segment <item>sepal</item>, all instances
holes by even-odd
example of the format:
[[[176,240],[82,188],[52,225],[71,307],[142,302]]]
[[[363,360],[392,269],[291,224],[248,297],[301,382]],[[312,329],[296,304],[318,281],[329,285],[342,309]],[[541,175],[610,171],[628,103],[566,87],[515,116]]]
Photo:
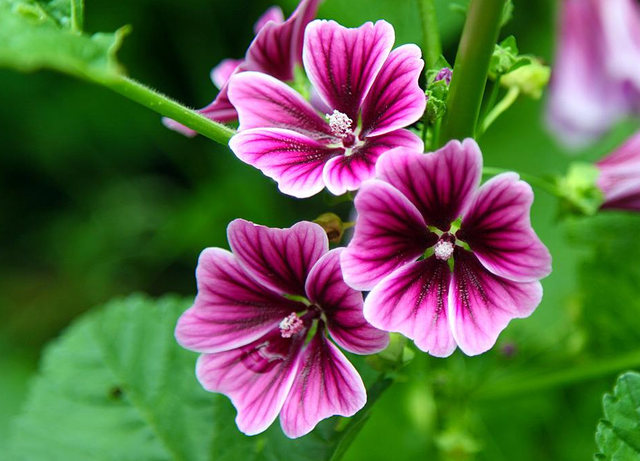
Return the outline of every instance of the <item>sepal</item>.
[[[565,213],[592,216],[596,214],[604,202],[604,194],[597,184],[600,173],[597,167],[592,164],[581,162],[575,162],[570,165],[566,176],[559,179],[559,189],[562,195],[563,201],[562,207]]]

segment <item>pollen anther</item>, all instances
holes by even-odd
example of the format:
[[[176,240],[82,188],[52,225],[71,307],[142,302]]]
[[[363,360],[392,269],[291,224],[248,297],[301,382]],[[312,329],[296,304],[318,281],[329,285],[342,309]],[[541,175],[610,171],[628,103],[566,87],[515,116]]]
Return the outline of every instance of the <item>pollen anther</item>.
[[[280,322],[279,327],[282,338],[290,338],[299,332],[304,328],[304,324],[303,320],[299,318],[295,312],[293,312],[288,316],[286,317]]]
[[[345,138],[353,134],[351,127],[354,122],[345,114],[336,110],[334,110],[332,114],[326,114],[325,116],[329,122],[329,124],[334,135],[341,138]]]
[[[454,244],[448,240],[440,239],[434,247],[434,254],[436,258],[443,261],[447,261],[453,255],[454,249]]]

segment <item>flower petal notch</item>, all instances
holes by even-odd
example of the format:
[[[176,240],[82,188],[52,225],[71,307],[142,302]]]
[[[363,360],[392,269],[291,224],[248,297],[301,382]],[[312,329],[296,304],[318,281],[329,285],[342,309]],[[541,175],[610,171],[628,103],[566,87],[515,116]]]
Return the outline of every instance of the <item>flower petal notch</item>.
[[[391,51],[395,33],[387,22],[367,23],[356,29],[345,28],[332,21],[315,20],[307,27],[302,54],[305,70],[312,84],[311,103],[276,78],[249,72],[232,76],[229,85],[229,99],[238,112],[240,123],[238,133],[229,144],[237,157],[260,170],[277,182],[281,191],[299,198],[315,195],[325,187],[335,195],[357,190],[363,182],[374,177],[376,160],[386,151],[398,147],[423,150],[423,140],[404,128],[419,120],[425,109],[426,101],[417,81],[424,65],[417,46],[407,45]],[[251,142],[247,139],[257,134],[263,139],[287,136],[287,148],[277,147],[269,142]]]
[[[388,335],[366,323],[362,311],[362,294],[344,283],[339,262],[341,249],[329,251],[327,237],[321,226],[310,222],[301,222],[288,229],[275,229],[236,219],[229,225],[228,234],[232,252],[216,248],[205,249],[201,256],[197,270],[198,292],[194,304],[179,319],[176,329],[176,338],[183,347],[202,353],[195,372],[204,389],[228,395],[238,412],[236,422],[240,430],[248,435],[257,434],[267,429],[279,415],[285,434],[292,438],[303,436],[312,430],[319,421],[334,415],[352,416],[366,404],[366,391],[357,371],[328,337],[327,332],[341,346],[355,354],[376,353],[388,346]]]
[[[529,216],[533,195],[530,187],[515,175],[509,173],[498,176],[479,187],[483,156],[474,140],[468,139],[462,142],[453,141],[434,153],[426,154],[405,149],[395,149],[382,155],[376,166],[376,179],[364,183],[355,200],[358,215],[353,239],[340,258],[346,283],[357,289],[371,290],[364,304],[364,317],[374,326],[383,330],[401,333],[414,340],[419,349],[441,358],[450,355],[458,345],[467,355],[480,354],[490,349],[511,319],[529,316],[542,300],[542,290],[539,280],[551,272],[551,255],[532,229]]]

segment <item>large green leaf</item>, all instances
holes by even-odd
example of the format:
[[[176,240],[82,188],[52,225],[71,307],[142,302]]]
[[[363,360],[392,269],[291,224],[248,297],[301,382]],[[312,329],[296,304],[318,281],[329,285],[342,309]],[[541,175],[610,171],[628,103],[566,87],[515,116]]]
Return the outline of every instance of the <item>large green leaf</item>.
[[[82,32],[83,0],[0,0],[0,66],[10,67],[24,71],[31,71],[43,68],[49,68],[83,77],[90,77],[94,79],[108,79],[118,74],[122,71],[115,58],[115,54],[127,30],[123,28],[113,33],[100,33],[89,35]]]
[[[640,460],[640,373],[629,372],[619,378],[614,390],[614,395],[606,394],[603,400],[605,419],[600,422],[597,429],[596,440],[600,453],[596,457],[597,459],[613,461],[635,461]]]
[[[193,377],[195,355],[176,346],[172,331],[178,316],[188,305],[177,298],[165,298],[157,303],[141,296],[135,296],[125,300],[112,302],[103,308],[89,313],[71,326],[65,334],[48,348],[44,356],[40,374],[33,384],[25,410],[16,423],[13,441],[14,459],[59,461],[88,460],[206,460],[215,437],[214,419],[224,419],[230,423],[231,414],[221,414],[210,394],[203,391]]]
[[[293,441],[285,437],[277,422],[264,434],[254,437],[243,436],[234,425],[235,411],[226,397],[204,391],[196,380],[194,373],[196,354],[183,349],[175,342],[173,331],[179,315],[188,307],[189,301],[169,296],[156,302],[140,294],[121,300],[114,301],[83,316],[45,350],[40,372],[33,382],[26,406],[15,422],[11,446],[12,461],[115,461],[168,460],[172,461],[237,460],[272,460],[292,459],[314,461],[330,458],[345,432],[333,431],[340,420],[335,417],[320,424],[318,429],[304,438]]]

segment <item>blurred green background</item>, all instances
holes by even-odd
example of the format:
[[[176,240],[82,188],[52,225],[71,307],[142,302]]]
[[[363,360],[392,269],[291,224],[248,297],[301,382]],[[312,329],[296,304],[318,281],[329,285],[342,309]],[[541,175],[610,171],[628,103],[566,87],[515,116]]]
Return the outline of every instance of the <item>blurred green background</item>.
[[[226,223],[239,216],[266,225],[285,227],[332,209],[347,217],[348,206],[330,208],[321,197],[302,201],[278,194],[275,185],[256,170],[238,161],[228,149],[202,137],[189,140],[162,127],[156,114],[102,88],[48,71],[27,75],[0,68],[0,293],[0,449],[6,441],[11,417],[19,411],[43,345],[82,312],[115,296],[141,291],[155,296],[170,292],[188,295],[195,293],[194,269],[199,251],[208,246],[226,246]],[[393,459],[588,460],[596,450],[593,433],[601,413],[601,395],[613,386],[615,376],[550,390],[468,402],[458,392],[513,373],[587,365],[595,359],[638,347],[640,334],[633,324],[639,311],[637,258],[622,265],[618,249],[640,253],[628,237],[638,231],[638,220],[615,214],[615,220],[593,220],[559,224],[555,200],[538,192],[533,212],[533,225],[554,256],[554,273],[544,281],[545,299],[531,319],[514,321],[501,337],[496,349],[478,358],[463,358],[459,352],[445,362],[420,354],[405,372],[405,378],[388,392],[345,459],[374,461]],[[134,27],[119,55],[131,76],[195,108],[208,104],[216,93],[207,74],[224,57],[241,57],[252,38],[252,24],[273,1],[183,0],[138,0],[125,2],[86,0],[85,29],[91,32],[111,31],[127,23]],[[564,172],[571,158],[544,132],[543,101],[522,100],[481,139],[486,164],[539,174]],[[354,27],[368,20],[386,19],[396,27],[397,43],[422,42],[416,0],[325,0],[319,15]],[[554,1],[516,0],[514,17],[502,35],[516,34],[521,51],[552,60]],[[443,0],[437,4],[446,55],[452,63],[463,16]],[[580,156],[592,160],[607,152],[635,128],[629,123]],[[295,8],[295,0],[279,1],[286,14]]]

